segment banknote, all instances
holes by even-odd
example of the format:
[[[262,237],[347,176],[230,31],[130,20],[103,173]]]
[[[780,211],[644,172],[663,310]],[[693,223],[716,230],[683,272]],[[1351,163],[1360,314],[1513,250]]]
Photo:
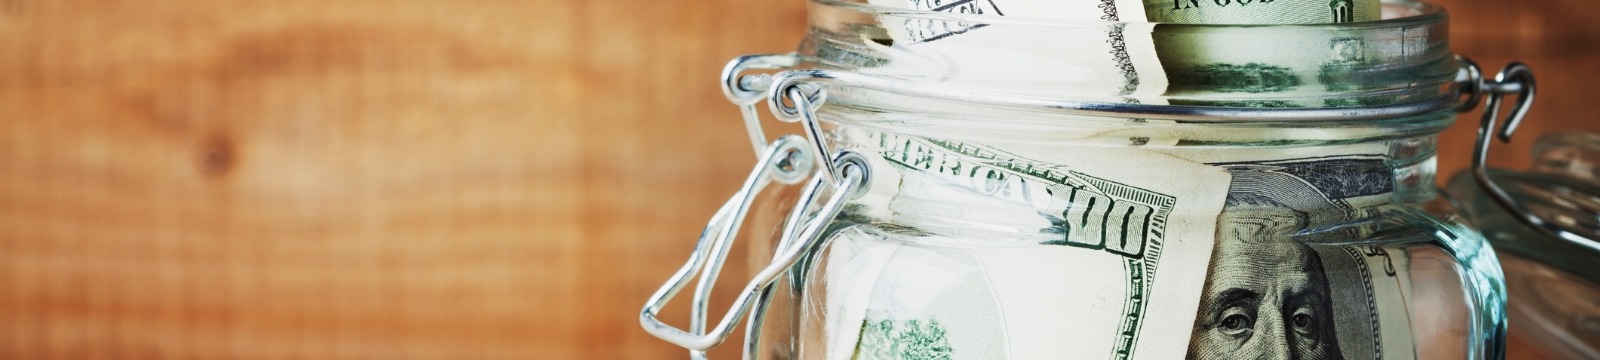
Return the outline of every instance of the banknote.
[[[1199,24],[1304,24],[1337,23],[1377,20],[1381,15],[1381,3],[1375,0],[1317,0],[1313,1],[1293,0],[1144,0],[1146,20],[1153,22]]]
[[[1307,231],[1373,216],[1390,202],[1394,187],[1383,149],[1317,149],[1314,154],[1221,153],[1202,159],[1112,147],[1072,155],[1012,142],[977,144],[920,137],[867,134],[883,152],[873,169],[894,169],[893,176],[874,177],[873,190],[894,189],[854,215],[869,226],[834,233],[825,260],[824,331],[825,345],[813,351],[828,359],[1151,358],[1226,359],[1273,355],[1312,358],[1415,358],[1408,311],[1407,253],[1401,247],[1351,245],[1373,230],[1359,226],[1327,231]],[[887,61],[909,66],[860,69],[876,75],[973,80],[1019,88],[1049,88],[1051,96],[1087,100],[1236,107],[1339,107],[1406,101],[1405,94],[1356,99],[1320,96],[1329,92],[1363,92],[1359,69],[1378,61],[1375,37],[1333,30],[1266,42],[1251,38],[1248,28],[1209,30],[1174,23],[1331,23],[1377,19],[1377,1],[1131,1],[869,0],[872,4],[982,16],[1014,16],[1074,21],[1070,36],[1026,26],[994,26],[968,18],[940,19],[889,17],[861,43]],[[1143,137],[1143,142],[1170,145],[1207,134],[1177,133]],[[1269,138],[1243,130],[1233,134],[1249,138]]]
[[[877,358],[1037,359],[1079,355],[1092,358],[1167,359],[1184,356],[1189,328],[1169,325],[1173,319],[1190,319],[1197,305],[1219,212],[1229,178],[1222,169],[1143,150],[1113,149],[1069,155],[1046,148],[1012,146],[1003,151],[988,146],[935,139],[880,133],[867,135],[882,151],[874,161],[874,191],[861,201],[869,206],[842,217],[867,224],[833,233],[821,263],[825,297],[807,303],[820,303],[823,331],[806,331],[825,337],[826,346],[810,350],[828,359]],[[1160,168],[1167,172],[1137,171]]]
[[[880,29],[864,31],[869,39],[839,42],[861,44],[848,52],[874,54],[893,66],[882,67],[864,66],[858,70],[868,74],[943,79],[958,85],[967,80],[979,80],[985,85],[1004,84],[1013,89],[1048,86],[1054,94],[1114,100],[1118,98],[1156,98],[1166,87],[1161,66],[1149,33],[1154,24],[1121,22],[1126,21],[1143,22],[1144,5],[1136,0],[1067,1],[966,0],[962,1],[914,0],[869,0],[870,5],[994,17],[1016,16],[1068,21],[1083,21],[1084,28],[1069,27],[1053,29],[1047,27],[1009,25],[999,26],[962,19],[890,16],[878,19]],[[832,44],[820,42],[817,52],[824,52]]]
[[[1454,63],[1428,60],[1447,58],[1448,49],[1441,43],[1427,41],[1443,28],[1419,27],[1349,30],[1327,29],[1318,31],[1294,30],[1294,36],[1264,36],[1258,27],[1195,27],[1187,25],[1162,24],[1150,34],[1167,86],[1162,94],[1171,104],[1238,107],[1346,107],[1383,105],[1414,101],[1437,95],[1437,89],[1407,89],[1394,86],[1392,78],[1379,75],[1385,68],[1383,64],[1415,64],[1417,79],[1447,77],[1455,71]]]
[[[1395,190],[1393,174],[1385,154],[1342,154],[1305,158],[1216,163],[1234,175],[1219,221],[1217,238],[1187,354],[1188,359],[1234,359],[1276,355],[1299,359],[1408,359],[1417,357],[1410,316],[1409,256],[1403,245],[1359,243],[1373,233],[1374,220]]]
[[[1374,0],[1078,0],[855,0],[883,7],[974,15],[997,16],[1015,16],[1029,18],[1083,21],[1088,20],[1201,24],[1304,24],[1337,23],[1378,20],[1382,15],[1380,1]],[[951,31],[928,33],[924,38],[957,34],[970,28],[950,26]]]
[[[826,324],[808,333],[827,335],[813,351],[828,359],[1153,358],[1232,359],[1247,355],[1290,354],[1303,359],[1362,358],[1415,358],[1410,315],[1409,254],[1404,246],[1357,243],[1382,229],[1359,225],[1392,205],[1395,188],[1388,145],[1379,143],[1284,149],[1172,152],[1103,150],[1071,156],[1013,143],[983,145],[892,134],[850,134],[849,138],[870,139],[881,152],[873,168],[894,170],[873,179],[878,195],[865,197],[866,206],[848,220],[873,226],[848,227],[830,235],[821,308]],[[1084,203],[1131,199],[1159,210],[1160,196],[1207,198],[1220,203],[1187,216],[1174,205],[1163,222],[1139,220],[1143,210],[1097,211]],[[1108,240],[1139,231],[1150,235],[1138,259],[1128,256],[1129,242]],[[1098,234],[1099,247],[1074,244],[1074,235]],[[1162,170],[1131,174],[1134,162],[1150,162]],[[1213,247],[1177,241],[1199,238]],[[1082,161],[1100,155],[1113,162]]]
[[[1318,107],[1366,105],[1399,102],[1420,94],[1388,93],[1381,97],[1351,99],[1327,94],[1349,94],[1382,86],[1381,79],[1362,75],[1362,71],[1399,54],[1430,54],[1448,49],[1391,41],[1398,38],[1426,40],[1427,27],[1391,30],[1294,30],[1295,37],[1261,33],[1261,27],[1196,27],[1185,24],[1307,24],[1375,20],[1379,17],[1377,0],[1298,1],[1294,0],[1108,0],[1050,1],[1028,0],[868,0],[873,5],[969,15],[961,18],[889,17],[878,19],[880,27],[862,31],[865,38],[839,42],[823,42],[811,48],[823,59],[841,57],[841,53],[874,54],[877,62],[858,64],[860,72],[878,75],[930,78],[958,86],[1006,86],[995,91],[1044,94],[1078,100],[1178,105],[1168,99],[1205,98],[1205,102],[1187,102],[1182,105],[1273,107]],[[1060,20],[1062,27],[981,22],[985,16]],[[858,48],[839,52],[837,43],[859,44]]]

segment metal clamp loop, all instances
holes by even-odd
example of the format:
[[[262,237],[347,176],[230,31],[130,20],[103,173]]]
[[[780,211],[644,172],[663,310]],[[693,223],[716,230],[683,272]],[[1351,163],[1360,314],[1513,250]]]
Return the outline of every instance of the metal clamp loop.
[[[795,67],[799,62],[799,58],[792,54],[769,54],[765,55],[749,55],[737,57],[726,65],[722,73],[722,90],[727,99],[740,108],[754,149],[759,154],[767,145],[766,139],[755,105],[763,99],[766,86],[770,81],[772,75],[762,74],[743,76],[743,72],[750,69],[785,69]]]
[[[785,231],[777,254],[741,291],[733,306],[713,328],[705,329],[706,315],[704,311],[711,287],[726,260],[727,253],[756,193],[771,181],[770,176],[781,158],[793,158],[793,153],[806,151],[797,136],[784,136],[769,146],[742,188],[713,216],[687,262],[660,288],[650,297],[640,313],[641,326],[652,335],[696,352],[711,349],[726,340],[739,319],[747,313],[760,295],[804,254],[816,246],[825,227],[842,210],[844,203],[866,183],[865,163],[848,162],[842,168],[846,181],[834,182],[837,186],[822,205],[815,216],[808,221],[792,221],[791,225],[804,223],[797,232]],[[656,316],[669,300],[683,289],[696,271],[702,272],[691,314],[690,330],[686,331],[661,322]],[[801,213],[812,204],[815,192],[826,183],[818,176],[807,187],[795,213]],[[791,220],[799,219],[792,214]]]
[[[821,130],[819,121],[816,115],[816,108],[821,106],[825,98],[826,92],[819,88],[812,96],[807,96],[797,85],[782,89],[784,94],[793,104],[792,110],[795,117],[799,118],[802,125],[817,154],[820,155],[832,153],[824,140],[824,135]],[[823,167],[831,180],[841,183],[845,180],[841,177],[837,162],[827,161]],[[770,102],[775,109],[785,107],[780,101],[775,99]],[[780,112],[780,119],[786,119],[783,110],[775,110]]]
[[[742,76],[743,71],[751,69],[784,69],[791,68],[797,65],[799,61],[798,57],[792,54],[762,54],[740,56],[730,61],[725,67],[722,73],[722,91],[729,101],[737,105],[753,105],[760,102],[764,97],[766,89],[766,83],[770,81],[770,75],[761,74],[750,76]]]
[[[1526,116],[1535,97],[1536,82],[1531,68],[1521,62],[1513,62],[1505,67],[1492,81],[1486,81],[1480,75],[1471,80],[1485,93],[1485,104],[1472,159],[1473,176],[1480,188],[1498,205],[1514,218],[1524,225],[1548,236],[1568,241],[1587,248],[1600,249],[1600,242],[1587,236],[1566,230],[1530,211],[1492,179],[1488,174],[1487,155],[1491,144],[1495,139],[1509,143],[1513,134]],[[1500,117],[1502,106],[1507,95],[1515,95],[1518,99],[1507,115],[1505,124],[1496,129],[1496,124]],[[1468,62],[1469,72],[1479,73],[1476,65]],[[1463,107],[1461,111],[1469,111],[1471,107]]]
[[[1457,108],[1457,112],[1467,112],[1475,109],[1483,97],[1484,79],[1479,65],[1467,57],[1456,54],[1455,58],[1462,66],[1458,73],[1452,88],[1453,92],[1457,94],[1457,98],[1461,99]]]

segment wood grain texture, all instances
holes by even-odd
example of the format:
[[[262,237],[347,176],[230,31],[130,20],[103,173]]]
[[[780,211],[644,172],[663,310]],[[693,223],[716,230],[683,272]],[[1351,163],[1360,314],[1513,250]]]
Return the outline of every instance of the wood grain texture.
[[[752,160],[737,113],[720,95],[715,80],[724,62],[735,55],[789,51],[803,33],[805,4],[801,0],[575,1],[276,0],[186,1],[0,0],[0,359],[154,358],[273,359],[684,358],[682,352],[638,330],[636,313],[643,300],[682,261],[704,221],[735,188]],[[1522,164],[1533,136],[1559,129],[1600,130],[1586,87],[1600,81],[1600,3],[1578,0],[1527,2],[1453,0],[1455,48],[1489,67],[1524,58],[1540,72],[1540,102],[1518,142],[1493,156],[1501,164]],[[1451,128],[1441,142],[1441,175],[1463,168],[1475,120]],[[736,260],[728,271],[742,274],[745,266]],[[683,325],[681,306],[669,320]]]

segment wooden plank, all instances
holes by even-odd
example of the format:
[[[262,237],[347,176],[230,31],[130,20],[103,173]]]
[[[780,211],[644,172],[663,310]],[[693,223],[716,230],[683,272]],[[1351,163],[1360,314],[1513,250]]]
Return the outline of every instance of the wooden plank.
[[[740,137],[734,110],[724,105],[714,81],[723,61],[744,52],[791,49],[801,32],[802,4],[775,7],[751,2],[594,2],[272,1],[200,2],[6,1],[0,26],[0,157],[0,284],[0,358],[637,358],[681,353],[639,331],[634,316],[640,303],[688,249],[688,239],[738,180],[749,158]],[[742,29],[770,27],[797,31],[749,32]]]
[[[0,359],[98,358],[385,359],[400,358],[683,358],[682,352],[639,331],[635,315],[641,302],[682,260],[705,219],[736,186],[752,160],[735,110],[724,102],[714,83],[723,63],[734,55],[789,51],[804,32],[803,1],[573,1],[559,2],[380,0],[191,1],[0,0],[0,289]],[[1583,91],[1600,77],[1595,4],[1579,0],[1517,3],[1459,0],[1447,2],[1455,14],[1456,48],[1489,67],[1522,57],[1540,69],[1542,94],[1526,136],[1568,128],[1600,131]],[[1462,168],[1473,123],[1463,120],[1442,139],[1441,175]],[[1494,157],[1511,165],[1526,157],[1525,140]],[[729,272],[742,273],[745,262],[734,261]],[[668,319],[683,325],[682,307]]]

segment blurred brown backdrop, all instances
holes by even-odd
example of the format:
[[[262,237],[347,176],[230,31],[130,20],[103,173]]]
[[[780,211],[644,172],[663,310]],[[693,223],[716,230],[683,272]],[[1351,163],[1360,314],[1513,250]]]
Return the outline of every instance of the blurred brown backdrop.
[[[636,313],[643,300],[685,256],[704,221],[737,185],[753,159],[735,109],[724,101],[715,83],[722,64],[735,55],[790,51],[804,31],[804,0],[590,1],[259,0],[175,1],[0,0],[0,359],[148,358],[373,359],[577,358],[684,358],[683,352],[638,330]],[[1600,4],[1589,0],[1526,1],[1451,0],[1455,49],[1494,70],[1513,58],[1531,62],[1540,76],[1540,100],[1519,142],[1494,155],[1501,164],[1519,164],[1533,136],[1558,129],[1600,131],[1589,90],[1600,78]],[[1441,175],[1464,167],[1475,121],[1465,117],[1442,141]]]

